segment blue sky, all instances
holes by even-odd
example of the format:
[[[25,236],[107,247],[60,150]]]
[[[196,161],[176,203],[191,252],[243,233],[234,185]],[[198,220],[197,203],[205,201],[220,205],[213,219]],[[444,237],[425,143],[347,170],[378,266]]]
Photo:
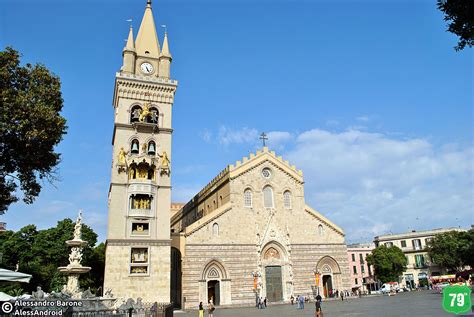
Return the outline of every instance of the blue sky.
[[[370,241],[375,234],[460,225],[466,227],[473,223],[473,164],[472,49],[455,53],[456,37],[448,32],[434,0],[398,1],[339,0],[331,1],[154,0],[153,9],[156,23],[168,25],[170,46],[173,56],[172,77],[179,81],[173,112],[173,201],[186,201],[222,169],[260,146],[257,135],[265,130],[270,136],[269,146],[305,172],[306,202],[344,228],[349,242]],[[62,155],[59,180],[54,187],[47,184],[34,205],[15,204],[0,219],[14,230],[33,222],[42,228],[51,226],[64,217],[75,217],[79,208],[84,209],[85,219],[105,240],[107,216],[107,196],[111,162],[111,140],[113,121],[112,97],[115,72],[121,67],[121,53],[128,31],[127,19],[131,18],[137,32],[146,0],[90,1],[21,1],[3,0],[0,4],[0,47],[10,45],[23,53],[23,62],[41,62],[61,77],[64,102],[64,115],[68,121],[68,133],[57,149]],[[162,41],[164,31],[160,28],[158,37]]]

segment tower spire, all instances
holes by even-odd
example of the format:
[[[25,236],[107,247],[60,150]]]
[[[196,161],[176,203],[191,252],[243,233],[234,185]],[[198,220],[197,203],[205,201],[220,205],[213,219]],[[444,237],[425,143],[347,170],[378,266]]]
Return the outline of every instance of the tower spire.
[[[152,12],[151,4],[151,0],[147,0],[147,4],[145,10],[137,36],[136,41],[136,47],[137,55],[149,55],[147,56],[158,58],[160,54],[160,48],[157,35],[155,24]]]
[[[126,49],[135,51],[135,45],[133,37],[133,29],[132,25],[130,25],[130,29],[127,41],[125,48]]]
[[[162,48],[161,56],[170,57],[171,57],[171,54],[169,48],[167,32],[167,30],[164,35],[163,47]]]

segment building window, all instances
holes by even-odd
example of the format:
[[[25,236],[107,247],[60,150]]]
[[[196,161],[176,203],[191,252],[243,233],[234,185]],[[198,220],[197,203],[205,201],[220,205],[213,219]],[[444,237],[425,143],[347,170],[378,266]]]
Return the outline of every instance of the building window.
[[[422,249],[421,240],[419,239],[413,239],[412,241],[413,249],[416,250],[420,250]]]
[[[404,248],[406,247],[406,240],[401,240],[401,247]]]
[[[352,261],[355,262],[355,254],[351,254],[352,258]]]
[[[425,241],[425,245],[428,245],[432,240],[432,238],[426,238]]]
[[[423,255],[415,255],[415,264],[416,268],[422,268],[426,266],[425,264],[425,260]]]
[[[153,107],[149,109],[150,113],[147,117],[146,119],[148,123],[158,124],[159,113],[157,109]]]
[[[391,242],[386,242],[385,245],[387,247],[392,247],[393,245],[393,243]]]
[[[212,232],[213,236],[218,236],[219,234],[219,227],[218,223],[214,223],[212,227]]]
[[[152,200],[151,196],[143,194],[135,194],[137,195],[132,195],[130,198],[130,204],[131,202],[130,208],[133,209],[151,209],[151,200]]]
[[[133,139],[135,140],[132,140],[131,145],[131,153],[134,154],[139,154],[139,141],[137,139]]]
[[[138,122],[139,120],[140,115],[142,111],[141,107],[137,105],[137,106],[132,107],[131,112],[131,117],[130,121],[131,123]]]
[[[149,235],[149,223],[132,223],[132,235]]]
[[[409,257],[407,256],[405,256],[407,264],[409,264]]]
[[[318,232],[320,236],[322,236],[324,232],[323,226],[320,224],[318,227]]]
[[[141,275],[148,274],[149,258],[148,252],[148,248],[131,248],[130,270],[130,274],[133,275]]]
[[[361,273],[364,274],[365,272],[365,266],[363,265],[361,265]]]
[[[270,186],[266,186],[263,190],[264,202],[264,207],[268,208],[272,208],[274,207],[273,196],[273,191],[271,187]]]
[[[364,264],[365,263],[364,259],[363,254],[359,254],[359,259],[361,264]]]
[[[353,266],[353,273],[356,274],[357,274],[357,267],[355,266]]]
[[[250,208],[252,207],[252,191],[250,189],[246,189],[244,192],[244,206]]]
[[[355,285],[358,285],[358,279],[356,277],[355,279],[354,282],[355,280]]]
[[[288,209],[292,208],[291,207],[291,195],[290,191],[285,191],[283,195],[284,201],[284,207]]]
[[[154,141],[150,141],[148,144],[148,152],[147,150],[148,155],[155,155],[156,153],[156,145]]]
[[[262,171],[262,176],[267,179],[269,179],[271,176],[271,170],[268,168],[264,168]]]

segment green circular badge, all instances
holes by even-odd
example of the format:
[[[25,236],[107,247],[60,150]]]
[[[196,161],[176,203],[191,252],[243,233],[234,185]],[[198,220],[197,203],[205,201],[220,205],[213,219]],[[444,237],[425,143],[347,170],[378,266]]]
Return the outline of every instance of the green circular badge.
[[[442,306],[445,311],[449,313],[459,314],[471,311],[471,290],[468,286],[462,285],[454,285],[452,286],[448,286],[443,289],[443,295]]]

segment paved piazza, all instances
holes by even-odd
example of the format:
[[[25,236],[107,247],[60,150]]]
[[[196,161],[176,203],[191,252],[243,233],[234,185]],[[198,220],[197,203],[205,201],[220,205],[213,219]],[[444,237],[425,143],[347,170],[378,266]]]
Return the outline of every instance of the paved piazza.
[[[400,317],[420,317],[454,316],[456,315],[445,313],[441,306],[441,295],[432,293],[431,291],[421,291],[419,292],[402,293],[395,296],[378,296],[361,298],[357,298],[341,301],[328,301],[323,303],[323,307],[324,317],[355,316]],[[296,310],[296,305],[278,305],[270,306],[264,310],[258,310],[255,308],[217,308],[214,317],[245,317],[250,316],[275,317],[314,316],[314,303],[305,304],[305,310]],[[175,312],[175,316],[180,317],[184,317],[199,316],[195,310],[190,312],[182,313]],[[474,316],[471,312],[468,316]]]

